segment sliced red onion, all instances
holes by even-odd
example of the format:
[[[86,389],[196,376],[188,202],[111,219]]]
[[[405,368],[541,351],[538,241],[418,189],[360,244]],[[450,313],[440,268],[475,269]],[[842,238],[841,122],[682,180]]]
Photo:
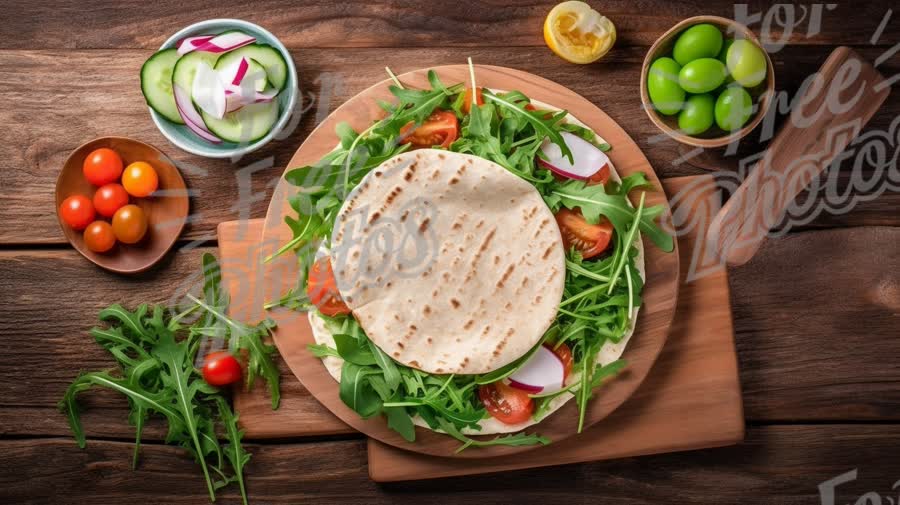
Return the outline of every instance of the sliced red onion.
[[[180,40],[176,43],[177,51],[178,55],[184,55],[196,49],[216,37],[213,35],[202,35],[200,36],[187,37]]]
[[[569,132],[561,132],[564,141],[571,152],[574,163],[570,162],[568,158],[562,154],[560,147],[546,138],[541,147],[542,152],[547,159],[537,158],[541,165],[562,176],[573,179],[586,180],[600,170],[609,163],[609,158],[604,152],[589,142]]]
[[[225,87],[221,80],[219,75],[210,65],[205,62],[200,62],[197,67],[191,91],[191,97],[201,109],[217,119],[221,119],[224,115],[226,111],[226,96]]]
[[[215,53],[225,53],[252,43],[256,41],[255,37],[240,32],[234,31],[218,35],[196,47],[193,50]]]
[[[215,144],[221,143],[224,141],[209,131],[206,127],[199,112],[195,109],[188,93],[179,86],[174,85],[173,89],[177,108],[187,127],[199,136],[205,140]]]
[[[278,91],[273,88],[262,92],[257,92],[251,89],[245,89],[238,86],[228,85],[225,87],[226,101],[226,112],[232,112],[238,110],[246,105],[257,103],[270,102],[277,96]]]
[[[235,86],[239,86],[244,78],[249,68],[249,59],[243,57],[238,60],[221,71],[222,78],[226,85],[230,84]]]
[[[509,377],[511,386],[533,393],[548,393],[557,391],[563,388],[565,371],[562,362],[548,347],[541,346],[524,365]]]

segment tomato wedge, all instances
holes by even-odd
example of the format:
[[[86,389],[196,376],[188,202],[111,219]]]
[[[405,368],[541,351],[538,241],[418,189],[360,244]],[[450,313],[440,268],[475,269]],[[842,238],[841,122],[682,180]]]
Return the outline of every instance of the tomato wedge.
[[[574,359],[571,349],[564,342],[559,344],[548,344],[547,348],[551,350],[557,357],[563,365],[564,369],[564,379],[568,377],[572,371]]]
[[[516,424],[529,420],[534,410],[534,403],[526,391],[516,389],[499,381],[493,383],[479,386],[478,395],[485,408],[491,416],[506,424]]]
[[[461,109],[464,113],[468,114],[470,112],[472,100],[472,88],[467,88],[464,95],[464,100]],[[484,104],[482,89],[481,87],[475,87],[475,100],[476,104],[480,106]]]
[[[605,185],[609,181],[610,175],[610,169],[608,164],[604,164],[599,170],[589,177],[586,183],[589,186],[599,184]]]
[[[446,149],[459,137],[459,123],[453,112],[436,109],[423,124],[416,128],[414,122],[410,122],[401,128],[401,144],[410,144],[415,148],[429,148],[438,145]]]
[[[602,217],[599,223],[589,225],[579,210],[572,210],[562,207],[555,215],[563,240],[564,246],[567,251],[574,246],[582,255],[582,259],[590,259],[604,252],[610,244],[613,232],[613,226],[608,220]]]
[[[307,285],[307,293],[311,301],[318,309],[323,314],[331,317],[343,314],[348,314],[352,311],[344,302],[337,287],[332,268],[330,257],[323,257],[316,260],[310,270]]]

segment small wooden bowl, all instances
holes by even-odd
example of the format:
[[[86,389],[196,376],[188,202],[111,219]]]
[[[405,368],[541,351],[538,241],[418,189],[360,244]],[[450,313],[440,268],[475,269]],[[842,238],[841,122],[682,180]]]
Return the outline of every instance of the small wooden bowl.
[[[90,261],[103,268],[120,274],[133,274],[147,270],[162,259],[175,243],[185,224],[189,208],[188,194],[184,180],[172,160],[156,148],[142,142],[122,137],[102,137],[81,145],[69,156],[58,177],[56,188],[56,204],[58,219],[63,233],[74,248]],[[147,235],[138,243],[130,245],[119,242],[107,253],[96,253],[87,249],[83,239],[83,232],[72,229],[61,218],[58,212],[61,204],[67,197],[79,194],[92,198],[97,188],[88,182],[83,175],[83,163],[88,154],[94,150],[103,147],[114,149],[122,158],[124,166],[137,161],[144,161],[153,166],[159,176],[159,190],[148,198],[131,197],[129,202],[142,208],[148,219]],[[109,221],[98,214],[97,218]]]
[[[665,133],[679,142],[689,145],[704,148],[715,148],[725,146],[742,138],[751,132],[762,120],[769,108],[774,94],[775,81],[772,61],[757,37],[746,27],[730,19],[714,16],[695,16],[683,20],[664,33],[650,48],[643,61],[640,86],[641,100],[646,113],[652,122]],[[747,39],[756,44],[765,54],[767,65],[766,79],[756,87],[748,89],[756,108],[755,114],[743,128],[734,132],[726,132],[714,124],[710,129],[698,136],[690,136],[680,131],[677,122],[677,114],[669,116],[658,113],[650,100],[647,85],[649,66],[659,57],[670,56],[676,39],[687,28],[700,23],[708,23],[718,27],[726,38]]]

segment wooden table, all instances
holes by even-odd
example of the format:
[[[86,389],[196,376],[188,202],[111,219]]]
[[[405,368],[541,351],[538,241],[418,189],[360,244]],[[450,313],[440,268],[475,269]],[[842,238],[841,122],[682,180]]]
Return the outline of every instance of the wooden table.
[[[36,3],[3,1],[0,29],[0,119],[5,139],[0,145],[0,412],[0,502],[11,503],[206,503],[200,470],[182,451],[162,445],[162,424],[148,427],[140,469],[130,471],[132,428],[126,424],[126,401],[101,391],[85,396],[88,449],[78,450],[55,403],[79,370],[103,369],[113,364],[87,334],[99,310],[112,303],[165,302],[198,270],[200,253],[215,250],[215,225],[224,220],[263,216],[272,185],[301,141],[330,110],[383,76],[387,64],[397,73],[433,65],[473,61],[523,69],[557,81],[597,103],[636,139],[662,178],[734,169],[736,160],[710,152],[685,160],[686,149],[671,141],[652,141],[657,132],[639,106],[638,81],[644,51],[662,32],[682,18],[697,14],[736,15],[732,3],[714,1],[678,3],[654,0],[593,2],[619,27],[617,47],[598,64],[584,67],[565,63],[543,45],[540,26],[552,3],[494,1],[471,6],[463,2],[303,2],[171,1],[99,3],[61,0]],[[819,503],[819,483],[858,468],[857,480],[837,486],[838,503],[852,502],[868,491],[897,500],[898,491],[890,489],[900,476],[900,193],[889,191],[841,216],[825,214],[764,247],[749,264],[729,271],[747,426],[746,442],[734,447],[476,477],[378,486],[367,480],[365,442],[358,436],[252,442],[248,486],[256,503],[597,503]],[[236,163],[192,157],[169,144],[153,126],[139,92],[138,68],[169,34],[192,22],[217,17],[236,17],[259,23],[280,37],[293,53],[302,87],[312,101],[292,135]],[[52,195],[56,176],[67,154],[81,143],[101,135],[125,135],[153,143],[179,162],[192,193],[192,219],[177,250],[150,272],[127,278],[101,271],[67,246],[56,222]],[[874,45],[871,41],[891,2],[847,2],[821,12],[821,30],[807,38],[807,22],[789,33],[775,25],[770,36],[790,42],[773,56],[778,89],[792,93],[837,45],[850,45],[872,62],[899,42],[897,12]],[[900,99],[895,91],[867,129],[887,130],[900,113]],[[888,78],[900,72],[900,54],[891,52],[878,68]],[[237,503],[237,489],[229,489],[219,501]],[[769,6],[751,1],[748,13],[767,12]],[[760,150],[752,141],[741,148],[743,154]],[[310,412],[322,408],[310,398]]]

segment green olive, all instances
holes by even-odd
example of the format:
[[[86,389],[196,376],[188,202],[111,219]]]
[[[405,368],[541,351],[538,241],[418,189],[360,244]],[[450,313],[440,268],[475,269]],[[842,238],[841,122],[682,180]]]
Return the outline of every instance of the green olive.
[[[765,54],[754,42],[744,39],[734,41],[727,51],[726,61],[727,69],[737,82],[746,87],[754,87],[761,83],[766,77],[767,64]]]
[[[694,60],[702,58],[715,58],[720,52],[723,42],[723,37],[721,31],[715,26],[711,24],[705,23],[692,26],[681,33],[675,43],[673,51],[673,56],[676,62],[683,66]]]
[[[709,94],[691,95],[686,101],[684,106],[678,117],[678,125],[680,130],[687,135],[697,135],[702,133],[709,129],[712,125],[714,120],[714,98]]]
[[[725,65],[720,61],[714,58],[703,58],[694,60],[683,66],[679,74],[679,84],[686,92],[693,93],[705,93],[713,90],[720,86],[724,81],[727,75],[727,71]]]
[[[685,97],[685,93],[678,83],[678,78],[681,66],[671,58],[663,57],[654,61],[648,70],[647,87],[649,95],[655,109],[665,115],[672,115],[681,110]]]
[[[752,114],[753,103],[750,94],[743,88],[739,86],[731,86],[724,90],[717,98],[714,109],[715,121],[718,126],[723,130],[728,131],[735,131],[744,126]]]

